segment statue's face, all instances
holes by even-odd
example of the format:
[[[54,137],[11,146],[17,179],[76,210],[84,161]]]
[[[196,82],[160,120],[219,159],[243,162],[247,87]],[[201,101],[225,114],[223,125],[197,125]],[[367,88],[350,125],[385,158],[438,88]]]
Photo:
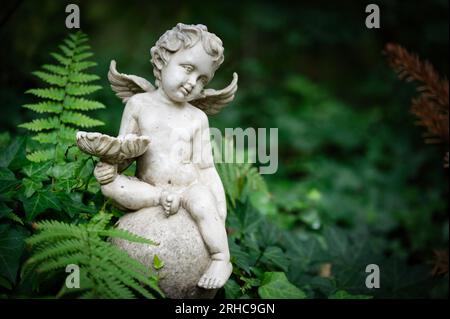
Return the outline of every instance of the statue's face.
[[[193,47],[181,50],[172,55],[161,71],[161,80],[160,85],[167,96],[172,100],[176,102],[188,102],[198,98],[204,87],[211,79],[214,73],[214,62],[212,57],[206,53],[202,46],[201,41]]]

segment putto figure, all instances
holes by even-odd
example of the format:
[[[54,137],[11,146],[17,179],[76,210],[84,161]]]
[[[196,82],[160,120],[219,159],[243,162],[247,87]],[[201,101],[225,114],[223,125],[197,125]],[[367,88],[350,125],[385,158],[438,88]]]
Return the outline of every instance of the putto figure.
[[[237,89],[237,74],[233,73],[233,80],[230,85],[221,90],[205,89],[224,59],[222,41],[203,25],[187,25],[179,23],[172,29],[164,33],[151,50],[151,59],[156,87],[141,77],[117,73],[115,60],[111,62],[108,78],[114,91],[126,104],[123,114],[118,138],[96,133],[78,132],[77,139],[80,149],[101,159],[94,172],[104,195],[112,199],[121,207],[134,211],[147,207],[162,206],[167,217],[177,213],[181,206],[188,212],[197,225],[210,256],[210,264],[199,280],[197,286],[208,289],[216,289],[224,286],[232,271],[225,224],[227,212],[225,195],[222,183],[214,165],[207,115],[216,114],[232,100]],[[137,161],[136,178],[119,174],[135,160]]]

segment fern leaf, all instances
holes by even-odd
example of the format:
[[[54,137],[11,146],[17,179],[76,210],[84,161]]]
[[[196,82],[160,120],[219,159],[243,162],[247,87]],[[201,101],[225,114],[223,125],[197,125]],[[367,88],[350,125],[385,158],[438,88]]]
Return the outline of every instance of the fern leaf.
[[[86,59],[94,55],[93,54],[92,52],[83,52],[78,54],[77,54],[73,56],[74,61],[78,62],[82,60]]]
[[[38,271],[43,273],[59,269],[64,269],[67,265],[71,264],[75,264],[79,265],[89,263],[89,258],[86,254],[82,252],[77,252],[79,253],[68,254],[58,257],[54,259],[44,261],[38,268]]]
[[[104,230],[100,232],[99,233],[100,236],[105,236],[123,239],[131,241],[138,243],[145,244],[153,245],[157,245],[159,244],[151,240],[134,234],[128,231],[122,229],[114,228],[112,229]]]
[[[72,73],[69,78],[69,81],[75,83],[85,83],[93,81],[100,79],[100,77],[96,75],[92,74],[89,74],[77,72],[76,73]]]
[[[72,95],[78,96],[85,95],[95,92],[101,89],[101,86],[95,85],[83,85],[75,84],[71,83],[66,86],[66,90],[67,94]]]
[[[76,53],[80,53],[91,49],[91,46],[86,44],[87,45],[81,45],[76,48],[74,52]]]
[[[50,102],[40,102],[42,103],[32,104],[26,104],[22,106],[24,107],[34,111],[38,113],[60,113],[62,110],[62,106],[60,103]]]
[[[67,78],[65,77],[60,76],[40,71],[36,71],[31,73],[33,74],[41,79],[45,82],[50,84],[55,85],[62,87],[66,85],[67,81]]]
[[[66,126],[62,126],[60,132],[59,131],[59,136],[60,140],[65,142],[74,143],[76,142],[76,136],[77,130]]]
[[[74,225],[52,220],[48,221],[44,220],[37,223],[35,226],[38,230],[42,232],[43,231],[56,232],[58,231],[67,233],[72,235],[73,236],[78,236],[82,237],[85,232],[85,227],[82,226],[84,225]]]
[[[53,118],[37,119],[36,119],[31,122],[20,124],[19,127],[25,128],[32,131],[40,131],[50,129],[55,129],[59,127],[60,123],[57,117],[51,117]]]
[[[73,41],[68,38],[65,38],[63,42],[65,43],[68,48],[73,49],[77,46],[76,45]]]
[[[81,32],[78,32],[74,34],[69,34],[70,39],[76,44],[79,45],[83,43],[88,41],[88,39],[86,35]]]
[[[47,149],[45,150],[41,150],[35,151],[31,153],[26,155],[26,157],[29,161],[37,163],[40,162],[44,162],[54,158],[54,149]]]
[[[120,229],[114,228],[116,229],[110,229],[99,232],[100,237],[101,236],[107,236],[117,238],[119,238],[138,243],[148,244],[153,245],[158,245],[157,243],[151,240],[134,234],[128,231]]]
[[[36,263],[44,261],[48,259],[58,257],[56,256],[72,253],[79,251],[83,251],[84,247],[84,241],[70,238],[71,239],[62,240],[58,242],[51,246],[46,246],[42,249],[33,255],[29,260],[30,263]]]
[[[75,112],[65,111],[64,111],[61,116],[61,121],[68,124],[73,124],[77,126],[85,128],[99,126],[103,125],[105,124],[101,121],[97,120],[83,114]]]
[[[135,298],[134,291],[147,298],[154,298],[153,290],[163,296],[163,294],[157,284],[157,278],[151,274],[150,269],[131,257],[124,251],[101,239],[101,236],[107,236],[104,232],[110,221],[112,214],[99,214],[94,216],[88,224],[80,225],[74,225],[56,221],[43,221],[36,224],[38,232],[25,241],[34,247],[34,253],[25,265],[26,270],[34,269],[40,272],[50,272],[65,268],[70,263],[79,265],[83,270],[84,277],[89,283],[88,287],[83,287],[89,291],[84,292],[84,297],[93,296],[111,298]],[[125,235],[135,241],[140,241],[143,239],[136,236]]]
[[[86,111],[90,110],[101,109],[105,108],[105,105],[99,102],[82,98],[78,98],[69,96],[67,96],[64,102],[64,108],[68,109],[77,110],[82,110]]]
[[[93,264],[99,268],[103,268],[104,271],[111,273],[115,273],[118,282],[121,282],[127,286],[135,290],[145,297],[150,299],[154,299],[154,296],[141,286],[133,277],[133,272],[130,273],[124,269],[115,265],[114,263],[107,263],[97,262]]]
[[[96,66],[97,64],[96,62],[88,61],[84,61],[82,62],[77,62],[72,64],[71,66],[72,70],[79,72],[80,71]]]
[[[31,89],[25,92],[31,94],[32,94],[41,98],[47,98],[52,100],[61,101],[65,98],[64,97],[65,93],[63,89],[49,88],[42,88],[37,89]]]
[[[59,45],[59,47],[64,54],[68,57],[72,57],[74,54],[74,50],[67,47],[68,46],[63,45]]]
[[[60,63],[65,66],[67,66],[71,63],[71,59],[69,58],[63,57],[61,54],[53,52],[54,53],[50,53],[51,56]]]
[[[40,133],[32,137],[33,140],[37,141],[42,144],[57,144],[58,142],[57,137],[58,139],[58,133],[56,132],[53,132],[49,133]]]
[[[41,67],[46,70],[54,73],[58,75],[65,76],[69,74],[69,70],[65,67],[58,66],[56,65],[45,64]]]

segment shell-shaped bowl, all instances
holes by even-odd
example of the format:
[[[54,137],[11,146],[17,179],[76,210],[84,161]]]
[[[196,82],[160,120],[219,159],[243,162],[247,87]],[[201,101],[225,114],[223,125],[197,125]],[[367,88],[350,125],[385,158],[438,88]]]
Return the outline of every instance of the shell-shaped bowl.
[[[150,139],[146,136],[139,136],[132,134],[118,137],[113,137],[103,134],[95,132],[87,132],[79,131],[77,134],[77,144],[80,149],[81,150],[86,153],[100,158],[101,160],[112,164],[116,164],[122,162],[127,159],[135,158],[143,154],[147,149]]]

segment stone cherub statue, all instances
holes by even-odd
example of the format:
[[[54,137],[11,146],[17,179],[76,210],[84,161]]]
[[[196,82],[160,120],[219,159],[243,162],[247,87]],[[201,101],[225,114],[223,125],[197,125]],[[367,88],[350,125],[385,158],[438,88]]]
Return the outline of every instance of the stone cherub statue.
[[[237,74],[233,73],[233,80],[230,85],[221,90],[205,89],[224,59],[222,41],[203,25],[186,25],[180,23],[162,35],[151,50],[151,58],[156,87],[141,77],[118,73],[113,59],[108,76],[112,88],[126,104],[117,138],[98,133],[79,132],[76,137],[80,149],[101,159],[94,172],[104,194],[120,206],[133,212],[128,215],[153,207],[162,207],[164,218],[169,219],[182,209],[186,211],[197,227],[209,255],[210,261],[197,282],[197,286],[206,289],[218,289],[226,283],[232,271],[225,224],[227,212],[225,195],[222,183],[214,165],[207,115],[216,114],[232,100],[237,89]],[[136,177],[120,175],[135,159],[137,163]],[[174,297],[186,297],[175,293]],[[146,223],[142,220],[134,224]]]

